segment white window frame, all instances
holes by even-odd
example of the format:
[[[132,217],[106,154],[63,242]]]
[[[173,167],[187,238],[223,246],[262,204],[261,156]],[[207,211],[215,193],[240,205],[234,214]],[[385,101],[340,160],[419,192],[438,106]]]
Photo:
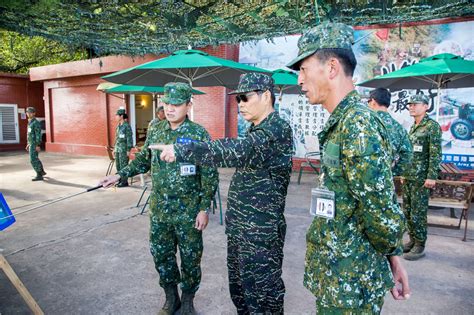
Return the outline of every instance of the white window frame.
[[[17,104],[0,104],[0,107],[13,107],[14,111],[15,134],[16,140],[3,140],[3,130],[4,129],[0,128],[0,144],[13,144],[20,143],[19,131],[18,118],[18,108]],[[2,120],[0,118],[0,125]]]

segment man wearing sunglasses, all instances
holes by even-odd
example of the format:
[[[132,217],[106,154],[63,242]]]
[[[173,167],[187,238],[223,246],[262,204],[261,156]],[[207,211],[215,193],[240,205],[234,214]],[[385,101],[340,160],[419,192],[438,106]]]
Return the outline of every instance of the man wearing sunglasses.
[[[162,150],[161,158],[167,162],[178,161],[185,161],[199,165],[209,165],[223,167],[236,167],[229,189],[226,216],[226,232],[228,239],[227,263],[230,294],[238,314],[283,314],[283,307],[285,288],[281,277],[282,271],[283,248],[286,231],[286,225],[284,215],[285,202],[292,166],[293,143],[291,126],[274,111],[274,83],[272,78],[266,74],[250,73],[241,76],[237,90],[231,93],[236,95],[241,115],[251,124],[244,139],[223,139],[207,142],[184,144],[177,144],[173,146],[155,145],[149,148]]]
[[[180,314],[186,315],[195,314],[193,302],[201,280],[201,271],[200,264],[203,251],[202,232],[208,224],[208,211],[218,183],[218,174],[216,168],[207,166],[198,166],[187,163],[165,163],[160,160],[157,151],[148,149],[151,143],[189,143],[195,141],[207,141],[211,139],[203,127],[189,120],[187,114],[192,105],[191,101],[192,89],[188,83],[173,83],[165,84],[163,100],[166,119],[156,123],[151,126],[142,150],[130,164],[115,175],[104,178],[100,183],[105,187],[109,187],[122,178],[152,171],[152,191],[150,199],[150,250],[153,257],[156,269],[160,276],[159,285],[165,289],[166,301],[158,315],[172,315],[180,308]],[[179,247],[182,268],[178,268],[176,253]],[[181,282],[182,295],[180,300],[177,286]]]
[[[286,66],[299,71],[298,81],[310,104],[320,104],[331,114],[319,136],[322,156],[321,186],[313,191],[317,203],[331,205],[331,210],[316,211],[314,219],[307,232],[307,245],[304,284],[316,297],[317,314],[380,314],[386,292],[390,289],[395,299],[408,298],[409,292],[407,275],[398,256],[402,253],[402,239],[405,223],[404,215],[394,198],[394,188],[391,170],[392,155],[387,133],[380,118],[363,103],[355,89],[352,78],[357,62],[352,50],[353,38],[353,28],[340,23],[324,22],[302,34],[298,42],[299,55]],[[395,286],[402,282],[402,291]]]
[[[377,115],[381,118],[384,123],[384,125],[387,129],[392,147],[392,151],[394,158],[392,169],[393,176],[402,176],[410,165],[413,157],[412,146],[407,132],[400,123],[399,123],[392,117],[388,111],[389,105],[390,107],[391,96],[390,92],[384,88],[378,88],[371,91],[368,103],[369,108],[377,112]]]

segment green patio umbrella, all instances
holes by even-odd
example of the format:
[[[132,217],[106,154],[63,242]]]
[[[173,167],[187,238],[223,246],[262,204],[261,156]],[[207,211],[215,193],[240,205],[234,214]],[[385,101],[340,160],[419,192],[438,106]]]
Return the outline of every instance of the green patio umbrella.
[[[408,89],[453,88],[457,88],[474,87],[474,61],[466,60],[460,56],[446,53],[436,55],[420,60],[420,62],[393,72],[373,78],[357,85],[376,88],[383,87],[392,90]]]
[[[301,94],[301,88],[298,84],[298,75],[294,72],[282,69],[278,69],[273,71],[272,78],[274,79],[274,83],[276,87],[280,93],[280,98],[283,93],[288,94]]]
[[[438,88],[438,93],[436,108],[436,118],[438,121],[439,107],[441,96],[441,89],[474,87],[474,61],[466,60],[460,56],[446,53],[436,55],[423,59],[418,63],[384,75],[378,76],[357,85],[361,86],[374,88],[381,87],[386,88],[392,91],[403,89],[425,89]]]
[[[146,93],[153,94],[163,94],[165,88],[161,87],[151,86],[144,86],[124,85],[119,85],[117,86],[105,89],[104,92],[109,94],[113,93],[134,94],[142,94]],[[204,92],[194,89],[191,91],[196,95],[200,95],[205,94]]]
[[[202,51],[196,50],[179,50],[167,57],[153,61],[101,77],[110,82],[121,84],[148,86],[163,86],[169,82],[186,82],[193,86],[198,87],[223,86],[230,88],[236,88],[241,73],[256,72],[266,73],[271,71],[212,56]]]

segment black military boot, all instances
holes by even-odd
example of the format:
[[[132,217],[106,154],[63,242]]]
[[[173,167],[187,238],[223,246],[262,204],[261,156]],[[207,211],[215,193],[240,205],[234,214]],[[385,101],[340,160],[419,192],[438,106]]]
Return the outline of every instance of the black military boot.
[[[415,243],[412,249],[407,253],[406,253],[403,255],[404,259],[412,261],[417,260],[425,256],[424,249],[425,247],[422,245],[416,242]]]
[[[180,311],[181,315],[195,315],[196,313],[195,308],[194,310],[193,302],[195,295],[195,293],[189,293],[183,292],[182,297],[182,305]]]
[[[411,251],[410,250],[414,247],[415,243],[412,239],[411,237],[410,240],[407,242],[403,244],[403,253],[407,253]]]
[[[37,173],[37,176],[36,177],[31,180],[33,181],[42,181],[43,179],[42,173]]]
[[[128,181],[129,180],[121,180],[117,185],[117,187],[127,187],[129,186]]]
[[[177,285],[168,285],[163,289],[165,290],[166,300],[162,308],[159,312],[158,315],[172,315],[180,308],[181,304],[178,292]]]
[[[42,177],[43,176],[47,175],[47,174],[43,169],[41,172]]]

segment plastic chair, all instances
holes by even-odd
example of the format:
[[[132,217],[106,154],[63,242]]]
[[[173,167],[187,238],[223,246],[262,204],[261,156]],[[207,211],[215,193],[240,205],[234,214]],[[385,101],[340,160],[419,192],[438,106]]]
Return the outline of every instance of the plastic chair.
[[[106,176],[110,175],[113,169],[114,163],[115,163],[115,159],[113,153],[114,147],[107,146],[106,148],[110,162],[107,169]]]
[[[320,172],[320,153],[319,151],[316,151],[312,152],[307,152],[305,155],[306,162],[302,162],[300,166],[298,180],[298,186],[300,183],[302,174],[305,167],[311,167],[319,176]]]

